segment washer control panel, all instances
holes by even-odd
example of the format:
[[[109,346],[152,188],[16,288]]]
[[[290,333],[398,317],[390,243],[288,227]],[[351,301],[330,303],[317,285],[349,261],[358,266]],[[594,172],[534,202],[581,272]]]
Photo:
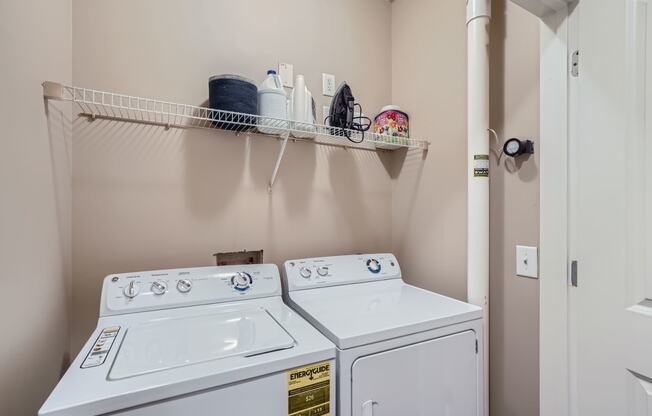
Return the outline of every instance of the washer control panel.
[[[241,297],[254,298],[281,295],[280,275],[277,266],[273,264],[221,266],[150,271],[109,275],[104,279],[100,316],[193,305],[199,304],[219,303],[243,299]]]
[[[401,278],[400,268],[394,255],[387,253],[381,254],[368,254],[313,258],[290,260],[284,263],[284,272],[285,286],[289,291],[314,288],[320,286],[331,286],[371,281]]]

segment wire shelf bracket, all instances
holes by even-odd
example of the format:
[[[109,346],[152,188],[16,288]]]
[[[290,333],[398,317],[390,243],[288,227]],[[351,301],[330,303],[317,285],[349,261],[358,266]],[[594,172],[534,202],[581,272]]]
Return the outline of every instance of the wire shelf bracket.
[[[271,193],[275,182],[277,178],[278,173],[286,148],[289,138],[289,134],[287,132],[283,134],[281,147],[275,165],[269,184],[268,191]]]
[[[281,163],[289,140],[308,142],[317,145],[332,146],[373,151],[391,151],[399,149],[414,149],[427,152],[429,141],[337,128],[329,126],[227,111],[108,92],[64,85],[56,82],[47,81],[42,84],[44,99],[73,102],[79,110],[78,115],[92,120],[100,119],[160,126],[166,129],[175,128],[212,129],[247,134],[252,133],[281,140],[281,146],[269,184],[269,191],[271,191],[277,179]]]

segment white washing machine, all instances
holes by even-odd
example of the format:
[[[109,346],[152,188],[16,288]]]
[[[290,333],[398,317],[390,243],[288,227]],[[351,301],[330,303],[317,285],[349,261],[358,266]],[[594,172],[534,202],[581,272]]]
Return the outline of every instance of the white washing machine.
[[[124,415],[135,416],[223,415],[240,416],[267,415],[274,416],[333,415],[335,395],[335,346],[282,301],[279,271],[276,265],[244,265],[153,271],[110,275],[104,280],[97,328],[40,410],[40,416]]]
[[[338,346],[337,364],[338,412],[339,416],[427,416],[484,416],[483,386],[482,309],[453,299],[406,284],[403,280],[398,262],[392,254],[372,254],[290,260],[284,263],[284,294],[287,302]]]

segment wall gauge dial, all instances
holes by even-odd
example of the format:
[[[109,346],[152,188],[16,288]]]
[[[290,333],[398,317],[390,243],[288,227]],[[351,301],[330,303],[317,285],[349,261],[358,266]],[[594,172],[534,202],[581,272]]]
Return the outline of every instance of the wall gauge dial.
[[[511,138],[504,143],[503,150],[505,154],[511,157],[516,157],[523,154],[534,154],[534,143],[530,140],[523,140],[516,138]]]

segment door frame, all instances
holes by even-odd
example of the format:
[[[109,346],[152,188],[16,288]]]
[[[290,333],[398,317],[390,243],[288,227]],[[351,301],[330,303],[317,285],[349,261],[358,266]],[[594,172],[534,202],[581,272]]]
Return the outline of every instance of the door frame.
[[[540,416],[570,416],[571,395],[569,336],[569,286],[568,282],[569,262],[569,121],[569,107],[570,53],[569,17],[571,13],[569,8],[564,7],[559,10],[542,18],[540,24],[540,154],[541,165],[540,178],[540,329],[539,349],[540,357]]]

